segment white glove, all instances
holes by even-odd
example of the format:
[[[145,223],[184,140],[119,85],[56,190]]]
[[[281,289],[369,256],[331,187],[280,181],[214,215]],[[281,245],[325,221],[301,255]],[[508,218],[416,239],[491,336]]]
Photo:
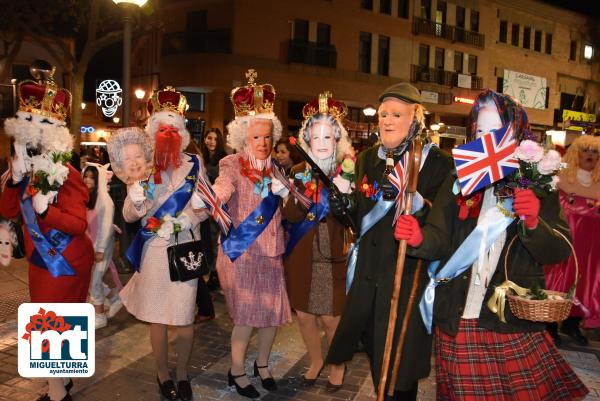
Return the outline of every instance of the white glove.
[[[179,224],[181,231],[186,231],[192,228],[192,222],[190,218],[186,213],[182,212],[175,220],[175,223]]]
[[[193,209],[202,209],[206,208],[206,206],[204,202],[200,196],[197,192],[194,192],[191,198],[191,205]]]
[[[33,196],[32,201],[33,207],[37,214],[41,215],[48,209],[48,205],[53,202],[57,195],[57,191],[50,191],[46,194],[44,194],[40,191]]]
[[[333,182],[342,193],[350,193],[351,187],[351,182],[348,180],[344,178],[339,175],[338,175],[333,178]]]
[[[19,183],[27,172],[26,164],[24,159],[24,155],[26,155],[26,149],[23,145],[14,144],[15,154],[11,161],[12,171],[12,180],[14,184]]]
[[[289,191],[284,185],[281,181],[276,178],[272,178],[271,185],[271,190],[274,194],[279,196],[282,198],[288,197]]]
[[[140,182],[135,182],[137,183],[132,184],[127,187],[128,195],[136,208],[138,208],[143,204],[146,199],[145,193],[143,187],[138,183]]]

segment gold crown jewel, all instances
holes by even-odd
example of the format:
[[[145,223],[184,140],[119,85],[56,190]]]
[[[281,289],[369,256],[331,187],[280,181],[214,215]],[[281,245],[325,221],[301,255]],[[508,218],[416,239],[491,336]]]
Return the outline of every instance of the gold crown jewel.
[[[332,93],[328,91],[325,92],[320,94],[319,95],[319,113],[324,114],[328,114],[329,112],[328,98],[332,98]]]
[[[58,86],[54,80],[55,67],[54,66],[48,76],[40,83],[29,80],[22,81],[19,85],[18,89],[19,93],[19,111],[23,111],[38,114],[47,117],[52,117],[64,121],[68,116],[71,105],[71,95],[69,91]]]
[[[235,117],[250,116],[267,113],[272,114],[273,110],[276,92],[273,86],[269,84],[257,84],[256,81],[258,75],[255,69],[249,69],[245,74],[247,81],[247,85],[234,88],[231,92],[230,99],[234,107]]]
[[[307,119],[312,117],[316,114],[328,114],[340,121],[343,121],[348,112],[347,106],[343,102],[333,99],[331,91],[326,91],[319,94],[318,98],[310,101],[303,108],[303,117]]]

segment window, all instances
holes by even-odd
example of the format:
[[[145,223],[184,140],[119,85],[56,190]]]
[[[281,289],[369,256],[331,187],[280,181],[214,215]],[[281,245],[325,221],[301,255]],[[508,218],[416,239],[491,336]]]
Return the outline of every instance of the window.
[[[429,45],[420,45],[419,50],[419,65],[423,67],[429,67],[429,55],[430,49]]]
[[[526,49],[530,49],[531,45],[530,40],[531,42],[531,28],[527,26],[524,27],[523,40],[523,48]]]
[[[205,112],[205,94],[203,93],[182,91],[182,94],[186,97],[189,107],[186,111],[195,112]]]
[[[592,60],[592,59],[594,56],[594,47],[593,49],[592,45],[586,44],[584,47],[584,54],[583,52],[584,59],[588,60]]]
[[[474,75],[478,74],[477,73],[477,56],[473,55],[469,55],[468,62],[468,70],[469,74]]]
[[[379,36],[378,51],[378,75],[389,76],[389,64],[390,42],[390,38],[386,36],[381,35]]]
[[[443,70],[444,68],[444,53],[445,53],[443,48],[437,48],[436,46],[435,53],[435,68]]]
[[[499,41],[503,43],[507,43],[507,30],[508,26],[507,25],[507,21],[500,21],[499,40]]]
[[[421,0],[421,18],[428,20],[432,19],[431,18],[431,0]]]
[[[512,27],[511,44],[514,46],[519,46],[520,36],[520,28],[519,24],[514,24],[513,22]]]
[[[391,0],[380,0],[380,13],[384,14],[391,15]]]
[[[576,60],[577,48],[577,41],[571,41],[570,43],[570,47],[569,60],[574,61]]]
[[[298,120],[302,121],[303,119],[303,115],[302,111],[305,104],[305,102],[303,101],[294,101],[290,100],[289,102],[288,100],[288,119],[293,120]]]
[[[330,38],[331,26],[328,24],[322,23],[318,23],[317,26],[317,43],[320,45],[329,45],[330,43]]]
[[[404,18],[408,18],[409,16],[409,0],[398,0],[398,17]]]
[[[304,42],[308,42],[309,38],[309,22],[306,20],[295,19],[294,24],[294,40],[297,41]]]
[[[456,26],[464,29],[465,27],[465,8],[460,6],[456,6]]]
[[[472,9],[471,14],[471,31],[478,32],[479,32],[479,12],[477,11],[473,11]]]
[[[373,10],[373,0],[361,0],[361,8],[364,9],[369,10]]]
[[[359,71],[367,73],[371,73],[371,33],[364,32],[360,32],[359,47]]]
[[[454,56],[454,71],[460,73],[464,72],[463,71],[463,58],[464,56],[462,52],[455,51]]]
[[[535,29],[534,40],[534,50],[540,52],[542,52],[541,51],[542,31],[536,30]]]
[[[552,52],[552,34],[550,33],[546,33],[545,48],[545,53],[547,54],[551,54]]]
[[[445,24],[446,22],[447,6],[447,2],[438,0],[437,4],[436,15],[436,19],[435,19],[437,23],[441,23]]]

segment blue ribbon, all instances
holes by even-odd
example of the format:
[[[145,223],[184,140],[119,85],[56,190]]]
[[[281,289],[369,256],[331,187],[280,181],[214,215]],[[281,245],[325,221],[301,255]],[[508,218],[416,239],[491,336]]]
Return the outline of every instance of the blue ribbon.
[[[268,196],[264,198],[255,210],[251,212],[239,226],[229,231],[229,236],[222,241],[222,250],[230,259],[233,262],[246,251],[246,250],[258,237],[268,225],[272,219],[279,205],[279,201],[280,197],[269,191]]]
[[[327,216],[329,209],[328,191],[324,186],[320,192],[320,199],[319,203],[313,203],[307,213],[307,217],[301,221],[293,224],[290,230],[290,235],[286,249],[285,256],[286,258],[290,254],[300,239],[312,228],[316,225],[317,221],[320,221]]]
[[[438,284],[451,280],[457,277],[473,265],[472,264],[479,258],[479,250],[482,242],[485,241],[485,249],[487,252],[501,234],[512,222],[515,218],[504,215],[493,214],[493,219],[484,219],[483,224],[478,224],[462,243],[442,268],[436,273],[440,261],[434,261],[429,265],[428,270],[430,280],[426,288],[419,305],[422,318],[428,332],[431,334],[433,315],[433,308],[435,296],[435,289]],[[512,212],[512,198],[508,198],[503,201],[503,207],[507,210]]]
[[[75,276],[76,273],[67,260],[63,257],[62,253],[72,240],[72,236],[55,229],[51,229],[44,235],[41,231],[37,222],[37,218],[32,205],[32,197],[21,200],[21,211],[25,224],[35,248],[35,250],[29,259],[30,263],[48,270],[52,277],[67,276]],[[23,188],[27,187],[28,181],[24,179]]]
[[[361,225],[360,234],[358,238],[350,247],[347,266],[346,293],[350,291],[354,277],[360,242],[361,238],[376,224],[383,218],[394,205],[394,200],[387,201],[382,198],[380,198],[375,205],[362,220]]]
[[[175,191],[161,206],[153,216],[161,221],[163,217],[168,214],[174,217],[178,215],[185,207],[191,198],[199,168],[199,162],[197,157],[190,155],[192,157],[193,165],[190,171],[187,175],[182,186]],[[132,242],[128,248],[125,254],[135,270],[139,272],[141,265],[142,254],[145,243],[156,235],[145,227],[141,227],[138,231]]]

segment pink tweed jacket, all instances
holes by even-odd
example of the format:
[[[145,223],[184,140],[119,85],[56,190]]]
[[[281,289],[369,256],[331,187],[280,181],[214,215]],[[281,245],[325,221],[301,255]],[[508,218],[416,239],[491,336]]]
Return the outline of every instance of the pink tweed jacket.
[[[253,184],[248,178],[241,175],[240,160],[243,154],[238,152],[238,154],[230,155],[222,159],[219,164],[219,175],[213,186],[215,192],[224,203],[227,203],[233,222],[234,227],[238,227],[239,225],[250,213],[256,209],[262,200],[259,195],[255,194]],[[263,256],[274,257],[282,255],[285,251],[284,238],[284,230],[281,224],[281,213],[279,208],[269,224],[257,239],[248,247],[247,252],[251,254]]]

